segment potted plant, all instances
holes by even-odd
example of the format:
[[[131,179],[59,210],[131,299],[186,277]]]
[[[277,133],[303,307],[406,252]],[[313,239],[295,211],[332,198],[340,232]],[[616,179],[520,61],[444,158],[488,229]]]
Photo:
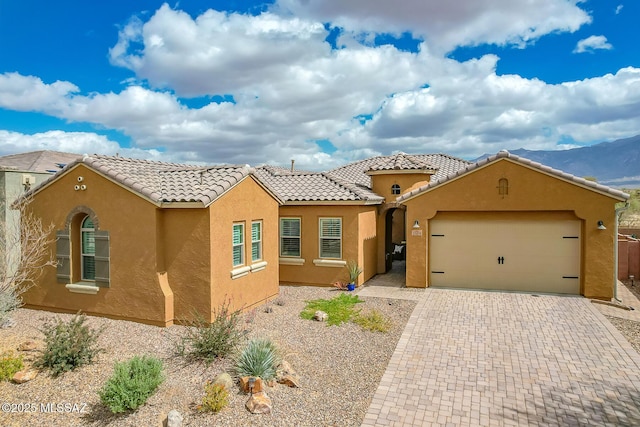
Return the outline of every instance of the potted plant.
[[[356,261],[352,260],[348,262],[346,267],[348,271],[349,275],[349,283],[347,286],[347,290],[351,291],[355,290],[357,278],[363,272],[362,268],[358,265]]]

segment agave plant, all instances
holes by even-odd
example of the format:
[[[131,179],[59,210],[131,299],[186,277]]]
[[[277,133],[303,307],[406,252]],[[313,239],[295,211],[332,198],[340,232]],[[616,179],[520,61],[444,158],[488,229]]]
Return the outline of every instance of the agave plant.
[[[248,376],[259,377],[265,380],[270,380],[276,377],[276,369],[281,360],[276,346],[267,338],[257,338],[251,340],[235,359],[235,368],[236,374],[240,377]]]
[[[356,282],[358,277],[363,271],[356,261],[350,260],[347,264],[346,268],[347,268],[349,275],[349,283],[354,283]]]

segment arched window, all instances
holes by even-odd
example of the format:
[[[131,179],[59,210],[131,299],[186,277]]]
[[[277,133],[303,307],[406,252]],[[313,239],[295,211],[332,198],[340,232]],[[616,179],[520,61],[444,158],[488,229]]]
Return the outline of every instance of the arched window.
[[[81,266],[82,272],[81,274],[82,280],[95,280],[95,229],[94,224],[90,216],[87,215],[82,221],[81,230],[81,255],[82,259]]]
[[[506,178],[500,178],[498,182],[498,192],[504,199],[504,196],[508,195],[508,190],[509,186],[508,181]]]
[[[399,185],[397,184],[393,184],[391,188],[391,194],[395,195],[399,195],[401,193],[401,189]]]

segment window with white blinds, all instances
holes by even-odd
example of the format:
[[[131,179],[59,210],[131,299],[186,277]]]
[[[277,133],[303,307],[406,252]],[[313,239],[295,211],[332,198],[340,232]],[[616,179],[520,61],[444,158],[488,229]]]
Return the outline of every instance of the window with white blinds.
[[[319,222],[320,258],[341,258],[342,221],[341,218],[320,218]]]
[[[300,218],[280,218],[280,256],[287,257],[301,257],[301,222]]]
[[[87,215],[82,222],[81,229],[81,256],[82,260],[81,265],[81,274],[82,280],[95,280],[95,228],[92,219]]]

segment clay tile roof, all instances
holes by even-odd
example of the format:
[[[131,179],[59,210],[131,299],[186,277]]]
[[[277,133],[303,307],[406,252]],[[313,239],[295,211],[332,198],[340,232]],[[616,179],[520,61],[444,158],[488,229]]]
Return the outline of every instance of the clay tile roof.
[[[431,170],[435,167],[420,157],[403,153],[398,153],[393,156],[377,157],[378,161],[373,163],[369,169],[369,171],[396,170]]]
[[[62,152],[47,150],[40,150],[31,152],[8,155],[0,157],[0,168],[9,168],[24,171],[28,171],[46,173],[55,173],[60,170],[66,165],[82,157],[80,154]]]
[[[377,203],[381,203],[384,199],[365,187],[333,177],[325,173],[321,173],[301,171],[292,171],[282,168],[271,166],[261,166],[256,169],[256,174],[259,179],[264,182],[284,201],[361,201]]]
[[[447,175],[438,177],[437,179],[432,178],[430,183],[400,196],[396,201],[401,202],[411,198],[421,193],[441,185],[458,177],[464,175],[495,161],[506,158],[526,166],[532,167],[548,174],[592,189],[599,192],[611,195],[617,198],[625,200],[631,197],[622,191],[605,186],[593,181],[587,180],[533,161],[510,153],[506,150],[502,150],[496,154],[470,164],[463,168],[451,172]]]
[[[424,154],[408,155],[403,153],[399,153],[395,155],[375,157],[359,161],[340,167],[334,169],[328,172],[330,176],[342,179],[369,188],[371,187],[371,177],[366,173],[370,171],[385,170],[400,169],[417,170],[424,169],[436,171],[431,178],[432,180],[445,176],[470,164],[470,162],[444,154]]]
[[[255,171],[247,165],[198,166],[101,155],[93,155],[84,157],[67,165],[62,171],[63,173],[79,164],[84,164],[98,172],[156,203],[169,202],[200,202],[206,207],[229,189]],[[35,192],[56,178],[51,177],[31,191]]]

